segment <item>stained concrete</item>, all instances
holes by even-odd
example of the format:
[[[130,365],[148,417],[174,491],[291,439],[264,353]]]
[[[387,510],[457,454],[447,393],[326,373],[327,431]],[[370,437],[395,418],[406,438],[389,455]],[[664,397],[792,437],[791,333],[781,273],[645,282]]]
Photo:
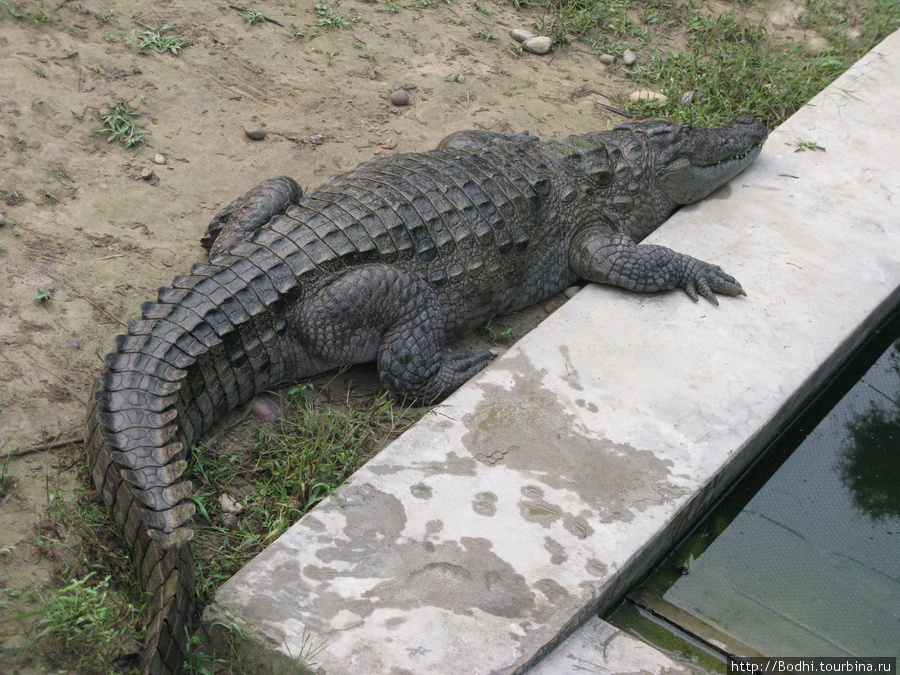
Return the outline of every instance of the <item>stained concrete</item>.
[[[606,287],[589,286],[450,399],[408,431],[221,588],[204,619],[241,625],[247,636],[243,646],[259,671],[282,672],[287,662],[322,644],[315,669],[328,673],[509,673],[537,663],[559,640],[613,601],[664,552],[733,477],[741,472],[796,409],[900,297],[900,139],[894,122],[900,99],[900,33],[894,34],[773,133],[753,167],[705,202],[679,212],[648,240],[720,264],[744,284],[747,298],[724,298],[720,307],[691,303],[681,292],[642,296]],[[799,140],[812,141],[826,150],[797,152]]]
[[[629,674],[652,675],[693,675],[696,671],[690,667],[680,664],[651,646],[596,617],[592,617],[556,649],[529,671],[529,675],[560,675],[568,673],[576,673],[580,675],[615,675]]]

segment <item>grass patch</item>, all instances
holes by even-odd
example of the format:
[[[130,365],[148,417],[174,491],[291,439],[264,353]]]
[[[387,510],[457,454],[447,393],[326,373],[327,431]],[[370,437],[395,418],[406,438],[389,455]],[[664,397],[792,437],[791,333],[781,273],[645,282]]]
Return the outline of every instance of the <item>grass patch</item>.
[[[129,661],[122,654],[136,654],[142,641],[141,630],[144,613],[144,603],[135,572],[131,566],[128,553],[103,504],[96,500],[94,493],[84,493],[73,498],[71,489],[51,488],[48,475],[47,496],[48,504],[37,527],[34,543],[41,558],[54,561],[57,571],[47,585],[24,596],[7,592],[7,601],[15,600],[18,614],[4,619],[0,623],[16,622],[23,626],[27,640],[20,648],[4,652],[5,666],[13,672],[28,664],[86,674],[128,672],[119,667]],[[79,453],[79,472],[86,473],[86,463]]]
[[[771,127],[776,126],[804,104],[846,69],[845,59],[832,54],[812,55],[797,47],[788,48],[771,40],[762,28],[743,24],[733,17],[721,16],[716,18],[695,17],[688,26],[689,41],[692,47],[691,53],[653,57],[633,70],[631,75],[637,82],[660,90],[673,102],[663,113],[671,119],[702,126],[724,123],[744,114],[752,115]],[[694,102],[686,105],[678,102],[686,92],[694,92]],[[643,113],[641,108],[635,107],[634,112]]]
[[[641,50],[638,66],[625,72],[641,86],[659,91],[669,97],[669,104],[662,109],[640,104],[629,104],[626,110],[637,117],[662,117],[698,125],[720,124],[747,113],[775,127],[808,101],[882,39],[900,26],[900,0],[866,0],[859,2],[824,0],[808,0],[797,20],[798,28],[827,39],[827,46],[817,50],[781,40],[746,15],[761,3],[743,2],[724,14],[712,15],[701,3],[623,0],[602,3],[591,0],[546,0],[535,4],[547,11],[540,28],[560,43],[580,39],[599,52],[618,53],[628,46],[667,44],[664,38],[684,37],[685,48],[674,54]],[[692,104],[679,102],[686,92],[694,92]]]
[[[197,506],[195,552],[201,560],[198,593],[202,603],[208,601],[217,586],[273,541],[309,510],[342,484],[350,475],[390,440],[401,433],[411,422],[409,411],[393,404],[383,395],[357,400],[348,392],[343,400],[330,405],[317,399],[309,384],[291,388],[282,398],[284,418],[280,422],[261,425],[255,434],[246,426],[237,431],[237,442],[222,443],[213,438],[196,448],[191,462],[192,478],[198,487],[193,500]],[[244,510],[240,514],[225,513],[219,499],[224,493],[243,504]],[[251,452],[228,452],[227,447],[253,447]]]
[[[632,0],[612,0],[608,2],[598,2],[594,0],[547,0],[538,4],[547,11],[540,24],[541,33],[552,37],[555,42],[565,43],[578,39],[586,42],[598,51],[616,52],[633,43],[644,43],[651,33],[641,24],[634,22],[628,14],[638,4]]]
[[[112,593],[110,587],[110,575],[100,579],[94,571],[76,579],[68,570],[63,576],[61,587],[53,590],[45,600],[37,626],[35,640],[43,642],[43,646],[56,656],[55,660],[69,668],[74,667],[75,672],[108,672],[112,663],[120,654],[122,633],[120,624],[134,614],[134,607],[119,601]]]

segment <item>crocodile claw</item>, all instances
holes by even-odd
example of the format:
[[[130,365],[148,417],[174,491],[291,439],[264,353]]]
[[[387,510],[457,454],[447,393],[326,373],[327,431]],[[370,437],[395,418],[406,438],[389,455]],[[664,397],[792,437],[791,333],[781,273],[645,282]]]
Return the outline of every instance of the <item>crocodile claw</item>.
[[[726,273],[717,265],[703,263],[685,282],[682,287],[691,299],[697,303],[701,295],[714,305],[719,306],[716,293],[732,296],[742,295],[747,296],[739,282],[732,276]]]

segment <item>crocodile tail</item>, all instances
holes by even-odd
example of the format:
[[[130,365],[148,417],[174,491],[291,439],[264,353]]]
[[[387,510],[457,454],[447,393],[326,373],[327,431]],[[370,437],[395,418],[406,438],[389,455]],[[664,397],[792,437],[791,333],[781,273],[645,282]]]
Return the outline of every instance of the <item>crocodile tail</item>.
[[[142,505],[132,492],[112,458],[113,449],[102,437],[102,425],[98,419],[99,404],[93,395],[89,406],[85,432],[85,443],[91,475],[98,490],[122,534],[148,601],[148,620],[145,640],[141,655],[142,675],[173,674],[179,671],[186,658],[186,640],[195,605],[193,557],[189,541],[166,549],[151,536],[150,530],[141,517]]]

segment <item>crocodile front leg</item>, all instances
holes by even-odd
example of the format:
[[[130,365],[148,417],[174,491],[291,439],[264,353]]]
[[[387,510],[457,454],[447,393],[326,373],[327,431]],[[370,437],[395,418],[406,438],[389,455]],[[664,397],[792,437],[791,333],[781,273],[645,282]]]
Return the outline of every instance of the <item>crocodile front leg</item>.
[[[427,283],[414,273],[386,264],[371,264],[349,270],[309,294],[301,303],[291,322],[305,348],[315,361],[334,366],[376,360],[381,382],[392,398],[414,404],[433,404],[442,400],[487,365],[496,356],[495,352],[451,352],[446,347],[446,317],[448,312]]]
[[[626,235],[611,232],[605,228],[591,227],[579,232],[574,238],[569,253],[569,263],[578,276],[587,280],[615,285],[639,292],[653,292],[681,288],[696,302],[701,295],[715,305],[719,305],[715,293],[734,296],[746,294],[738,282],[719,267],[657,245],[639,245]]]

